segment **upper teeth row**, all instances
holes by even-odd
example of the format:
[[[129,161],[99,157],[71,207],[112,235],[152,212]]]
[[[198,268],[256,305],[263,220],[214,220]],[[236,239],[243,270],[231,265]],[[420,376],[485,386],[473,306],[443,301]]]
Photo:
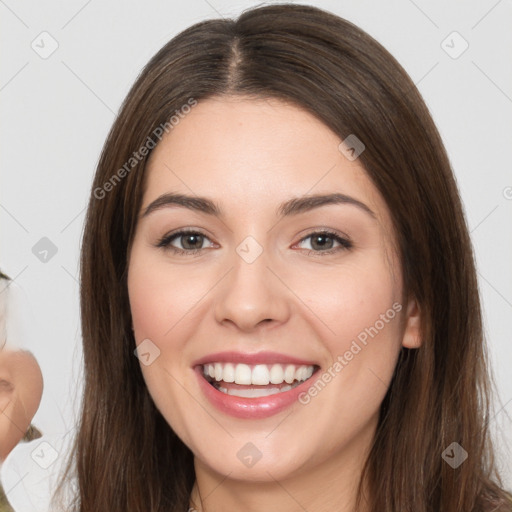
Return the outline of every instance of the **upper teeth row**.
[[[291,364],[286,365],[276,364],[271,365],[261,364],[252,366],[245,364],[222,363],[218,362],[216,363],[206,364],[202,367],[204,375],[216,380],[243,385],[257,385],[280,384],[284,382],[291,384],[294,380],[303,381],[309,378],[313,374],[314,366],[302,365],[298,366]]]

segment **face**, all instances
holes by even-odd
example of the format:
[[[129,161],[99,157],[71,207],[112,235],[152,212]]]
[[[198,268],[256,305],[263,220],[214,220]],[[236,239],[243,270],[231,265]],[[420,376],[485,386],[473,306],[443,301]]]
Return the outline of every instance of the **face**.
[[[3,348],[0,352],[0,461],[4,460],[25,434],[33,417],[38,409],[41,398],[43,385],[41,370],[34,356],[29,352],[22,350],[15,350]]]
[[[413,302],[403,302],[400,264],[394,250],[394,236],[389,210],[357,159],[349,160],[339,148],[342,139],[309,113],[280,101],[237,98],[213,98],[198,103],[155,148],[148,163],[142,207],[129,258],[128,288],[135,336],[143,375],[153,400],[171,427],[194,453],[196,466],[217,475],[236,472],[237,478],[258,481],[286,478],[343,461],[349,466],[358,466],[376,428],[378,413],[402,346],[417,347]],[[183,205],[173,195],[190,197]],[[330,200],[312,200],[312,196],[330,196]]]

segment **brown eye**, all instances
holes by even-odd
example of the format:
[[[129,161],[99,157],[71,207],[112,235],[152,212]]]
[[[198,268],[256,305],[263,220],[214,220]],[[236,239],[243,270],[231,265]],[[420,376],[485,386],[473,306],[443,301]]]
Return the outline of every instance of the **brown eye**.
[[[204,242],[210,240],[207,236],[199,231],[191,230],[182,230],[166,236],[158,242],[157,247],[163,248],[178,254],[189,254],[189,255],[197,253],[203,250],[203,246]],[[176,240],[184,248],[177,247],[173,244]]]
[[[325,255],[344,250],[351,249],[353,245],[351,241],[341,236],[335,232],[323,230],[310,233],[299,242],[302,243],[310,238],[310,244],[312,249],[308,251],[308,254],[317,255]],[[338,244],[338,247],[337,247],[333,244]]]

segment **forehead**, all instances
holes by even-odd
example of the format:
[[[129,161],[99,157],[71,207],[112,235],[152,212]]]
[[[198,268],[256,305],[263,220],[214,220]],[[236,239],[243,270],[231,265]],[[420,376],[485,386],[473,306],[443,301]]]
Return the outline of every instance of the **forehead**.
[[[363,201],[372,209],[383,226],[391,222],[385,203],[358,160],[349,161],[339,149],[341,139],[315,116],[296,106],[274,99],[252,99],[236,97],[218,97],[199,102],[174,126],[153,151],[146,168],[144,206],[165,192],[178,192],[210,197],[227,208],[264,212],[268,209],[274,212],[276,205],[289,198],[313,194],[339,192]]]

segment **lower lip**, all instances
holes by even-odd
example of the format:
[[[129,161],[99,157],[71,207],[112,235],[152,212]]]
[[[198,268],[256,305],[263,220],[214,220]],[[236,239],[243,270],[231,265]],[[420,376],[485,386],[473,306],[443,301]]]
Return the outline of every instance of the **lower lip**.
[[[298,401],[299,394],[309,387],[311,378],[298,385],[290,390],[264,397],[250,398],[240,397],[226,394],[218,390],[207,381],[203,375],[203,368],[200,366],[195,370],[199,380],[199,384],[201,389],[209,401],[218,409],[222,412],[235,417],[247,419],[259,419],[269,417],[282,411],[294,403]]]

